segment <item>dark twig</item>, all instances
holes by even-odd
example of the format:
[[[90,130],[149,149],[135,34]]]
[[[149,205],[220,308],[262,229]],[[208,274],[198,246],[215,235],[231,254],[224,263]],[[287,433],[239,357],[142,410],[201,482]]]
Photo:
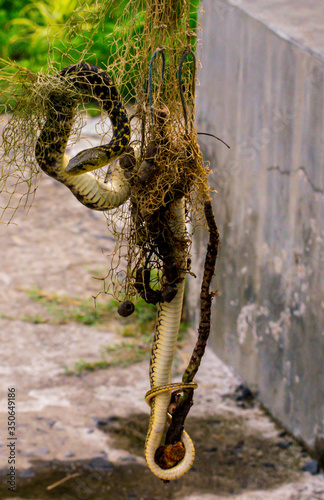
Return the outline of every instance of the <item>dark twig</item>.
[[[213,297],[216,293],[210,291],[210,286],[214,275],[216,262],[220,240],[219,233],[216,224],[210,200],[204,203],[204,211],[209,233],[209,238],[204,267],[204,271],[200,295],[201,305],[201,317],[198,330],[198,338],[189,363],[182,378],[183,383],[192,382],[199,368],[206,346],[210,331],[211,306]],[[193,405],[193,390],[183,390],[184,394],[179,400],[172,416],[172,421],[168,430],[165,443],[168,444],[175,444],[180,440],[184,427],[184,423],[191,406]]]
[[[197,132],[197,135],[203,135],[212,137],[218,140],[228,147],[229,150],[230,148],[230,147],[225,141],[213,134],[204,132]]]

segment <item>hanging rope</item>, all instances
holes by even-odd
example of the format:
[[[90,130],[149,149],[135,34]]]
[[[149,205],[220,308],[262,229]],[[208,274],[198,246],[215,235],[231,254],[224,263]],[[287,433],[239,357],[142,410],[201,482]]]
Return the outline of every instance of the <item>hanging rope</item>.
[[[162,58],[161,84],[162,85],[164,77],[165,69],[165,55],[164,53],[165,49],[164,47],[160,47],[155,50],[150,60],[149,69],[149,101],[151,113],[151,117],[152,125],[153,125],[154,118],[153,101],[153,64],[155,59],[158,54],[161,54]],[[154,133],[153,131],[153,135],[154,137]]]
[[[178,82],[181,100],[183,110],[183,114],[185,123],[185,131],[187,135],[189,131],[188,128],[188,114],[187,107],[183,91],[182,80],[182,70],[183,64],[188,55],[191,55],[193,60],[192,84],[192,95],[195,96],[195,88],[196,66],[196,58],[194,52],[188,46],[185,50],[181,58],[178,71]]]

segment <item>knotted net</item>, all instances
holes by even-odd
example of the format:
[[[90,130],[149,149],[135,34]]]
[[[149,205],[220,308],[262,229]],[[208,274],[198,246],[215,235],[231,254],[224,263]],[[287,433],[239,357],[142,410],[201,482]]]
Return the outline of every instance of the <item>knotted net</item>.
[[[198,0],[134,0],[126,1],[114,0],[85,2],[81,0],[74,0],[69,17],[49,26],[41,42],[47,44],[46,65],[37,72],[9,60],[1,60],[0,84],[2,93],[1,103],[5,126],[2,133],[0,190],[1,194],[2,221],[11,222],[18,207],[31,205],[42,174],[35,158],[35,144],[44,125],[53,92],[64,102],[73,102],[73,125],[69,141],[70,146],[79,139],[86,115],[93,112],[92,95],[80,92],[57,77],[58,72],[67,65],[84,61],[101,67],[112,77],[131,118],[131,142],[136,160],[135,173],[131,180],[131,195],[129,200],[118,208],[105,212],[109,230],[115,236],[116,244],[104,282],[104,290],[120,300],[121,296],[129,298],[139,290],[134,287],[137,270],[145,269],[155,270],[157,283],[163,276],[163,263],[161,257],[161,244],[157,243],[158,234],[167,241],[170,248],[180,246],[180,254],[190,251],[191,235],[187,232],[180,242],[165,232],[168,220],[168,205],[181,196],[185,198],[187,224],[198,220],[205,200],[209,198],[207,185],[208,167],[203,161],[198,144],[195,123],[195,87],[197,80],[199,43],[197,35]],[[97,129],[103,144],[109,142],[110,131],[106,124],[106,115],[102,112]],[[190,272],[190,264],[184,265],[173,251],[172,259],[178,273]],[[115,166],[110,165],[108,169],[100,169],[95,174],[104,179]],[[122,256],[125,264],[119,267]]]

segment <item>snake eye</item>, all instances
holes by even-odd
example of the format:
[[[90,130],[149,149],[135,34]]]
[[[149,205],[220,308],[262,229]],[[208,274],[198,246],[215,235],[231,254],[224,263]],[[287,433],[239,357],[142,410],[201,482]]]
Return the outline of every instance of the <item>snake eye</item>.
[[[129,300],[127,300],[125,301],[119,305],[118,310],[119,315],[120,315],[123,317],[127,317],[131,315],[134,312],[135,308],[134,304]]]

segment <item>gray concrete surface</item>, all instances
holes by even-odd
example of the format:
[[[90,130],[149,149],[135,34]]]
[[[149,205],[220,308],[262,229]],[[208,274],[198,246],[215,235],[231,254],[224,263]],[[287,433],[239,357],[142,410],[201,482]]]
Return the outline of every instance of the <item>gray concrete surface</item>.
[[[231,145],[230,150],[212,138],[200,136],[202,150],[212,169],[213,204],[222,240],[215,284],[220,290],[213,307],[212,344],[218,355],[237,371],[275,418],[319,455],[324,457],[324,368],[323,297],[320,286],[323,281],[324,256],[322,220],[324,211],[323,194],[324,118],[324,36],[323,32],[324,4],[321,0],[306,2],[261,0],[223,1],[205,0],[203,4],[205,11],[202,20],[204,41],[198,91],[197,110],[198,131],[216,134]],[[206,234],[197,230],[193,249],[194,272],[200,276],[204,255]],[[197,310],[199,280],[190,279],[189,310]]]
[[[324,5],[323,0],[229,0],[226,2],[214,0],[214,4],[221,10],[224,3],[228,4],[226,5],[225,10],[230,6],[237,7],[249,16],[254,18],[267,26],[282,38],[300,46],[305,50],[312,53],[314,57],[324,58]]]
[[[143,398],[149,387],[148,358],[136,364],[117,364],[106,369],[69,376],[64,366],[72,369],[79,360],[95,362],[103,359],[106,347],[134,340],[123,335],[124,324],[113,318],[91,326],[74,322],[53,309],[51,313],[45,305],[32,299],[28,291],[35,287],[52,296],[68,296],[73,303],[77,297],[88,299],[102,291],[103,283],[92,277],[106,276],[115,240],[107,228],[104,215],[83,207],[65,186],[44,175],[38,187],[34,201],[27,213],[21,208],[16,212],[13,225],[0,224],[0,335],[1,353],[0,376],[0,500],[92,499],[97,500],[195,500],[322,500],[324,496],[324,474],[313,475],[300,469],[310,463],[310,458],[301,446],[283,432],[253,400],[238,400],[240,379],[208,348],[196,378],[198,387],[194,397],[194,404],[186,421],[186,429],[194,441],[196,456],[193,470],[177,481],[165,485],[151,474],[144,459],[144,441],[148,426],[149,409]],[[7,429],[8,415],[8,387],[14,387],[17,398],[16,492],[8,491],[7,477],[8,469]],[[172,380],[180,380],[194,345],[196,332],[187,335],[183,348],[177,347]],[[97,120],[87,119],[80,141],[67,153],[73,156],[84,147],[95,146],[99,143]],[[105,303],[107,299],[100,294],[96,303]],[[143,346],[141,335],[135,342]]]

